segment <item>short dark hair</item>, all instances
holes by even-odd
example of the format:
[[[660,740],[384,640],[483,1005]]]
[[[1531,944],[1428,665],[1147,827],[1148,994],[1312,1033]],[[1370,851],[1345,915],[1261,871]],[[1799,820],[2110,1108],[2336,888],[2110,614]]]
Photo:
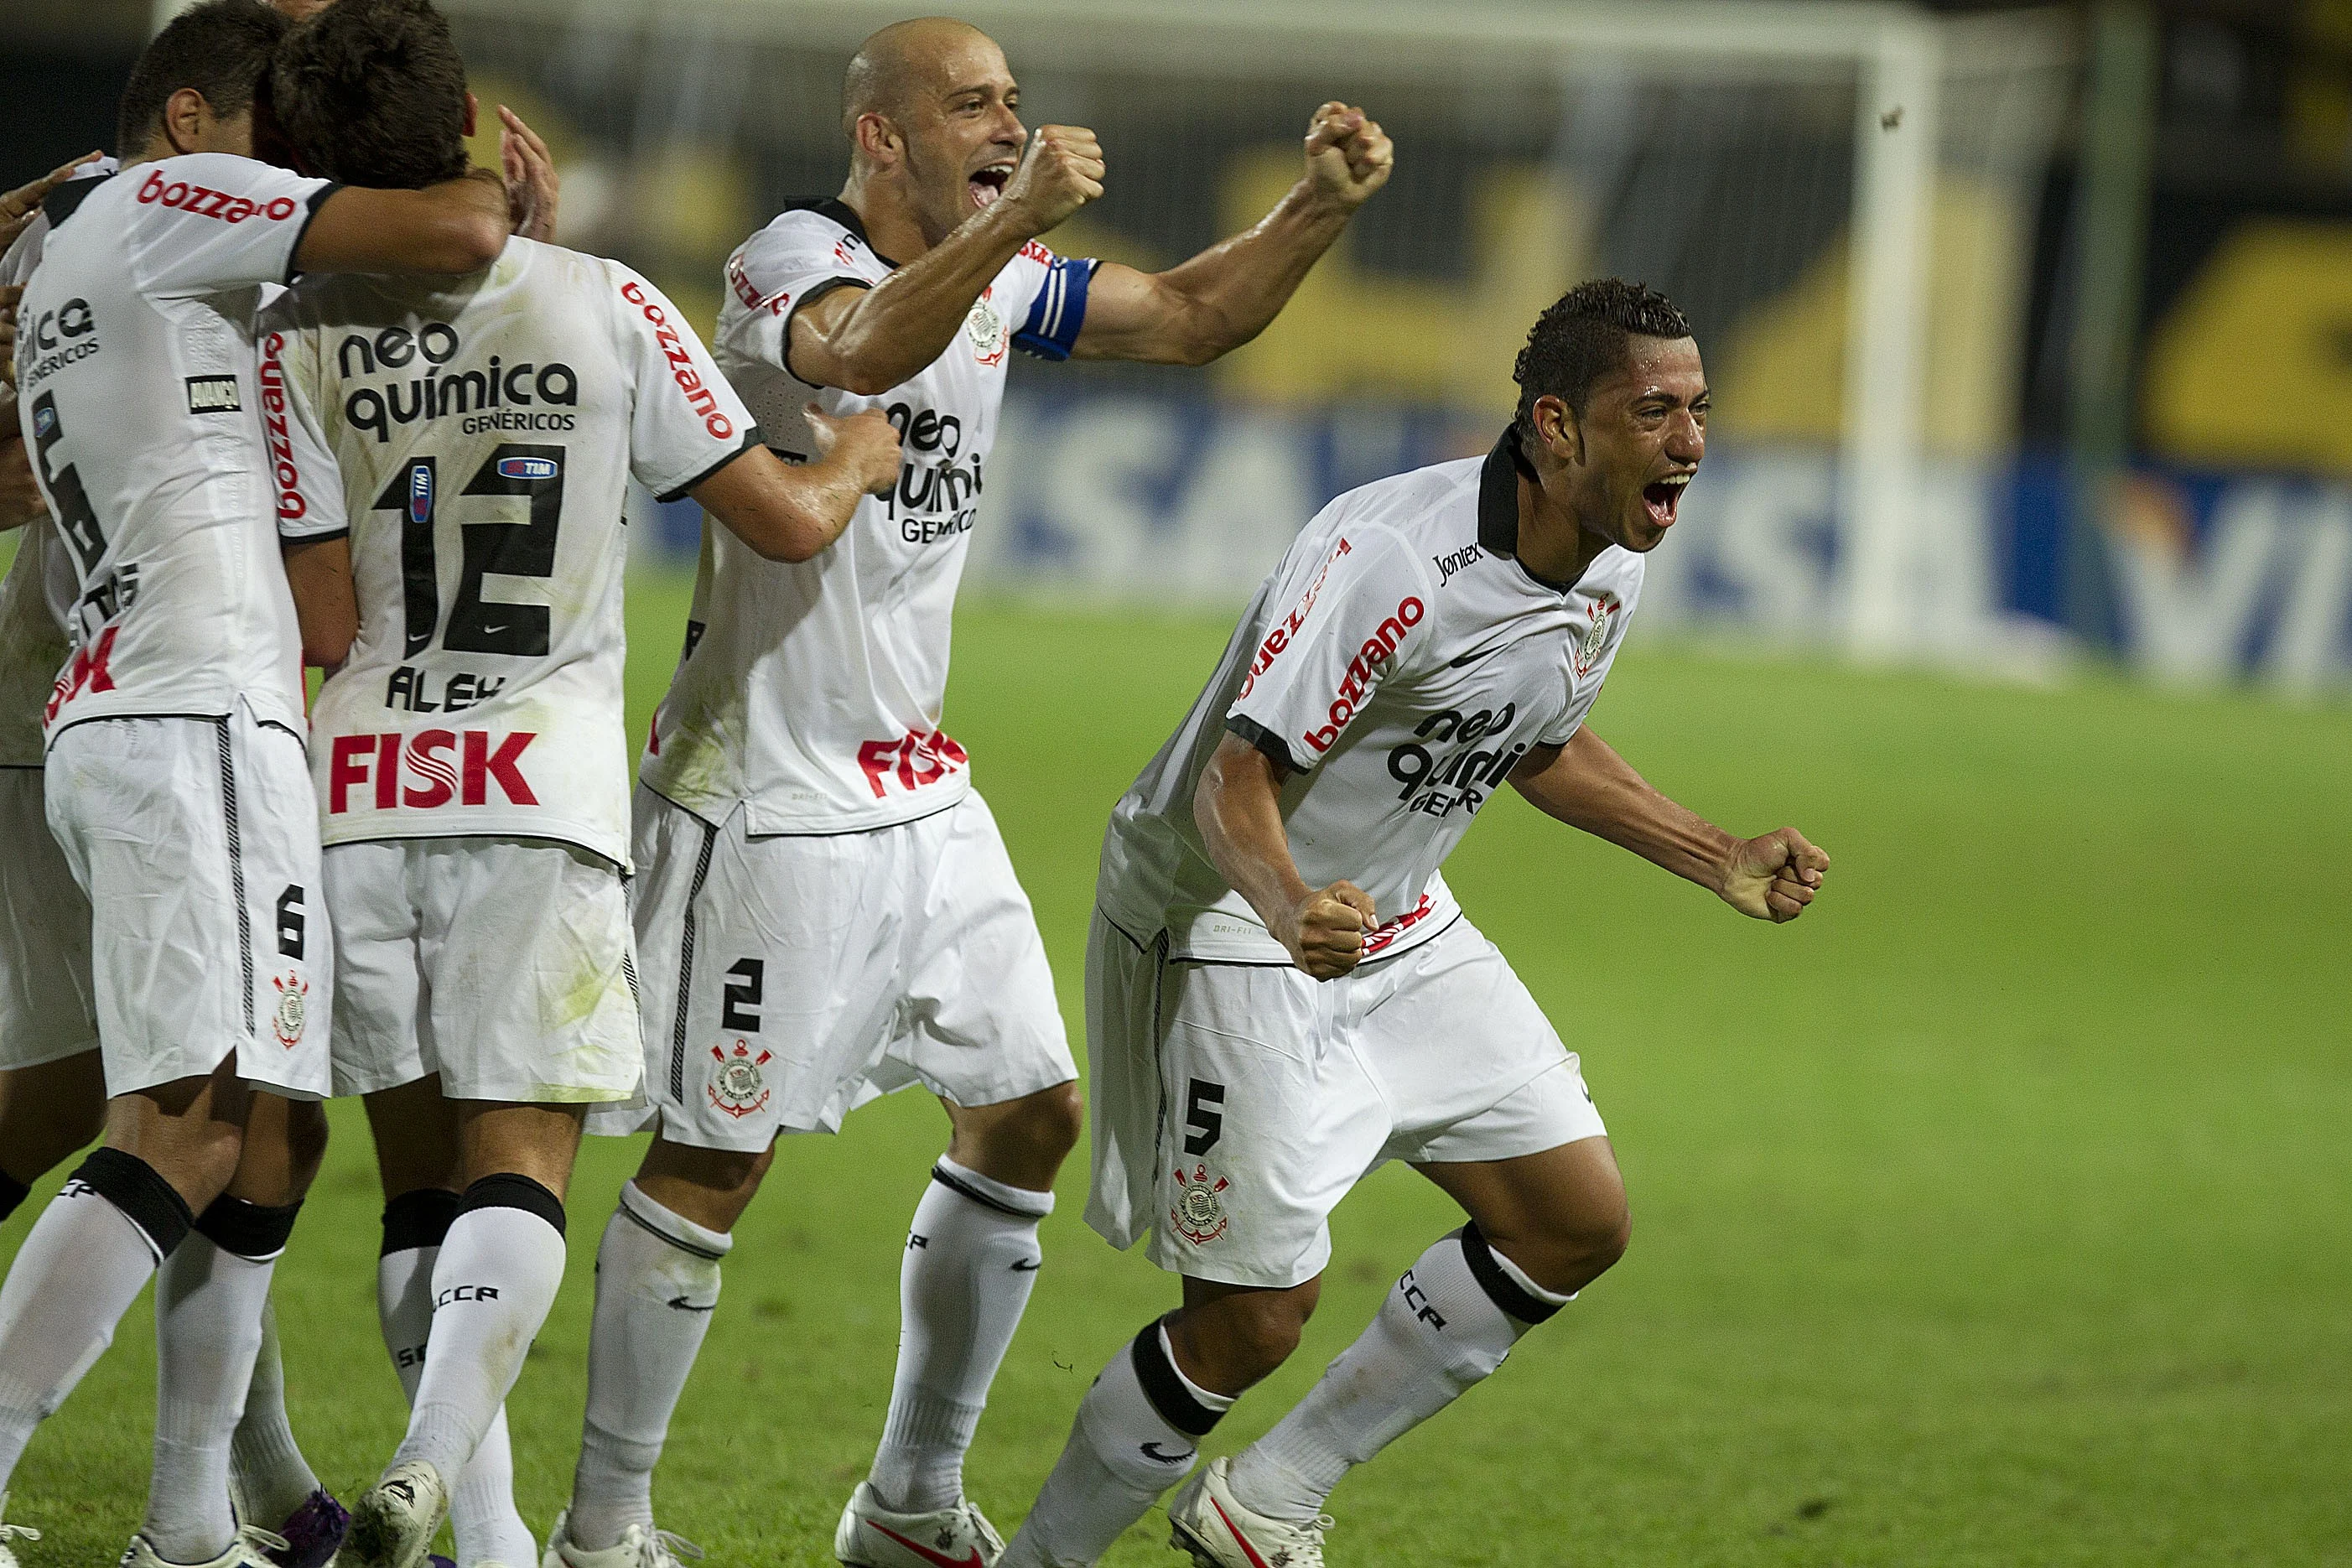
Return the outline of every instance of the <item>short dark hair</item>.
[[[271,64],[272,53],[291,26],[284,16],[259,0],[205,0],[176,17],[151,41],[136,61],[119,103],[116,138],[118,157],[134,158],[161,127],[164,109],[173,94],[185,88],[198,91],[217,116],[232,117],[251,108],[261,79]]]
[[[1666,298],[1644,285],[1610,277],[1579,284],[1540,314],[1516,361],[1512,376],[1520,388],[1516,417],[1522,433],[1533,434],[1532,407],[1540,396],[1559,397],[1580,419],[1594,383],[1625,363],[1628,339],[1637,336],[1677,341],[1693,335],[1688,321]]]
[[[464,175],[470,164],[462,132],[467,89],[465,69],[444,16],[426,0],[337,0],[292,30],[278,48],[271,71],[272,109],[280,126],[311,172],[348,184],[394,189],[419,188]]]

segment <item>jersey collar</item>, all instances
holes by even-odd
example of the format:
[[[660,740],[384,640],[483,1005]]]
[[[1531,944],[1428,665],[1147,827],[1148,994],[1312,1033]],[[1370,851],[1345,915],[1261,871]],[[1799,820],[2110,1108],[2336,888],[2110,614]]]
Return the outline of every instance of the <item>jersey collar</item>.
[[[1516,558],[1519,524],[1518,481],[1522,477],[1534,483],[1538,478],[1524,456],[1515,425],[1507,428],[1485,460],[1481,476],[1478,504],[1478,542],[1490,553],[1512,560],[1525,576],[1540,586],[1563,595],[1572,591],[1575,584],[1557,583],[1538,576]]]
[[[108,174],[96,177],[71,179],[51,190],[43,200],[42,208],[53,230],[63,224],[94,191],[115,175]]]
[[[845,228],[885,266],[895,271],[899,265],[875,249],[857,212],[837,197],[809,197],[793,200],[785,203],[782,211],[813,211]]]

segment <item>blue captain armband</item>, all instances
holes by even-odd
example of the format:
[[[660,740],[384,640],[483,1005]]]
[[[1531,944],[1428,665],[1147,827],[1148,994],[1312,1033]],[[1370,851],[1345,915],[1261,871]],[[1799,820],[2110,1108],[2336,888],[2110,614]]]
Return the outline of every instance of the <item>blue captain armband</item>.
[[[1069,258],[1055,257],[1048,265],[1046,276],[1026,318],[1013,337],[1014,345],[1031,355],[1051,361],[1067,360],[1082,328],[1091,277],[1098,263],[1091,258]]]

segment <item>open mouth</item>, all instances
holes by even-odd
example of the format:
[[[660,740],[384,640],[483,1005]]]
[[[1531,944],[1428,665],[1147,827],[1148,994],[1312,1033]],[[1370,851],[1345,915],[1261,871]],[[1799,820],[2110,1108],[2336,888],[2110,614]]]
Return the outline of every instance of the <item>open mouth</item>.
[[[1662,531],[1672,526],[1675,519],[1680,500],[1692,477],[1688,472],[1669,477],[1646,486],[1642,493],[1652,524]]]
[[[992,205],[1002,195],[1016,166],[1012,161],[987,165],[968,177],[968,186],[973,206],[977,209],[984,209]]]

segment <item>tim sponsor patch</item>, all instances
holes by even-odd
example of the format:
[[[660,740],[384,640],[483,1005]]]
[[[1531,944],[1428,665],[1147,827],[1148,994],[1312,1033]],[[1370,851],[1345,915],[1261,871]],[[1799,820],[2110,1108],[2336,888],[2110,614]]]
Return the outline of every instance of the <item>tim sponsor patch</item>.
[[[193,416],[242,412],[237,378],[233,374],[188,376],[185,380],[188,410]]]

